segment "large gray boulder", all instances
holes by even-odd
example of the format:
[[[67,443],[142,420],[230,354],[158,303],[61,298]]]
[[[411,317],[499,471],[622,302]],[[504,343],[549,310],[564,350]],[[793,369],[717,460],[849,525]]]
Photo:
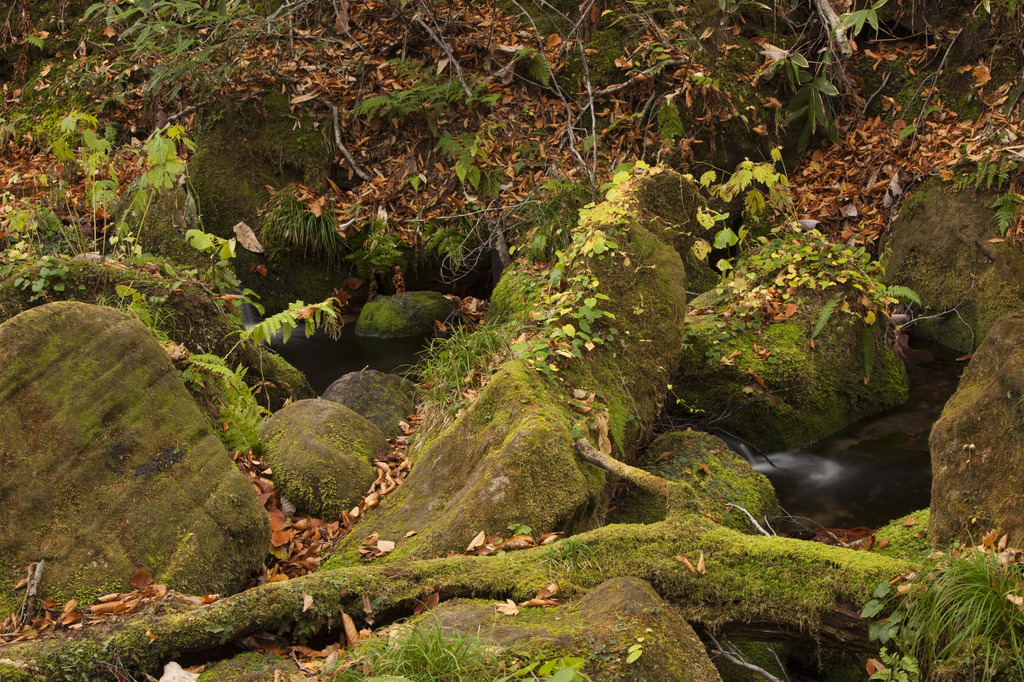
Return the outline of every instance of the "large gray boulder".
[[[971,538],[976,542],[992,527],[1009,534],[1012,540],[1024,537],[1024,424],[1021,419],[1024,408],[1024,314],[1018,313],[999,320],[991,329],[964,372],[957,391],[947,403],[932,430],[929,441],[933,474],[929,539],[938,546]]]
[[[309,399],[299,401],[279,410],[265,423],[260,433],[260,440],[266,444],[265,460],[272,470],[275,483],[280,486],[282,495],[294,503],[298,509],[321,518],[336,518],[344,511],[351,509],[376,478],[375,471],[371,463],[376,453],[389,451],[386,437],[378,428],[348,407],[328,400]]]
[[[416,385],[399,376],[369,369],[360,371],[347,373],[332,383],[323,394],[322,398],[345,405],[364,417],[380,429],[386,436],[395,436],[400,434],[399,422],[408,419],[415,409]]]
[[[241,474],[193,400],[163,348],[141,323],[112,308],[63,301],[28,310],[0,325],[0,584],[13,585],[31,562],[46,560],[42,592],[56,601],[75,597],[87,601],[102,593],[130,589],[128,578],[143,569],[157,580],[193,594],[237,592],[262,563],[270,540],[269,522],[247,479]],[[1,593],[0,605],[8,607],[9,592]]]
[[[457,311],[458,305],[438,292],[420,291],[416,292],[406,292],[392,296],[378,296],[364,306],[356,323],[355,335],[388,339],[431,334],[435,329],[435,321],[446,322]]]

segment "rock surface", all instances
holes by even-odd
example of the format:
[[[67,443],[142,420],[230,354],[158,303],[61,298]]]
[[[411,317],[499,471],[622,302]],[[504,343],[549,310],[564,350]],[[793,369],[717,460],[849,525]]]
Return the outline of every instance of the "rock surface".
[[[1017,248],[996,240],[1001,236],[991,206],[993,196],[984,194],[974,199],[970,191],[949,192],[947,186],[936,180],[916,191],[903,202],[899,218],[893,222],[887,245],[891,250],[885,274],[886,282],[908,286],[919,295],[924,305],[923,315],[946,314],[936,319],[917,321],[907,328],[911,335],[933,340],[965,352],[970,352],[980,344],[993,324],[1001,317],[1024,308],[1024,254]]]
[[[139,322],[111,308],[63,301],[31,309],[0,325],[0,583],[13,584],[31,562],[46,559],[42,592],[58,600],[76,597],[86,602],[103,593],[130,590],[128,579],[141,569],[179,590],[198,594],[235,592],[261,564],[270,540],[269,522],[248,481],[237,469],[194,402],[163,348]]]
[[[400,435],[399,422],[406,419],[415,409],[416,385],[399,376],[368,369],[356,372],[350,372],[333,382],[325,391],[321,398],[345,405],[364,417],[376,426],[388,437]]]
[[[575,428],[597,443],[600,437],[596,414],[606,419],[603,434],[619,457],[629,457],[661,408],[670,369],[678,361],[681,335],[680,301],[685,300],[686,275],[681,256],[661,237],[665,227],[648,223],[653,213],[630,204],[633,186],[650,181],[647,177],[630,178],[621,199],[621,213],[612,209],[609,223],[578,228],[580,243],[605,230],[617,239],[618,257],[578,258],[564,276],[594,277],[599,283],[602,309],[613,315],[617,338],[564,365],[563,383],[549,380],[523,358],[508,359],[454,422],[426,429],[409,449],[414,465],[405,483],[360,522],[366,533],[344,539],[325,566],[334,567],[358,561],[357,546],[364,536],[377,530],[379,538],[398,542],[386,561],[461,552],[479,531],[504,532],[510,524],[524,524],[539,532],[558,531],[575,532],[601,525],[611,490],[602,471],[578,459],[573,450]],[[526,290],[540,286],[536,282],[502,288],[502,314],[526,323],[536,308]],[[565,385],[590,395],[592,414],[573,411]],[[529,275],[508,267],[502,277],[520,281]],[[594,324],[595,332],[612,324],[603,320]]]
[[[714,315],[691,315],[683,346],[683,357],[672,383],[677,400],[669,405],[670,411],[688,418],[713,418],[716,424],[768,452],[797,448],[833,432],[861,417],[904,402],[909,392],[905,368],[885,342],[882,324],[869,326],[836,313],[817,337],[812,339],[812,318],[796,318],[767,325],[756,335],[748,330],[734,332],[730,323]]]
[[[435,291],[408,291],[394,296],[379,296],[363,306],[355,325],[355,336],[368,336],[380,339],[395,339],[405,336],[419,336],[433,333],[435,320],[442,323],[448,321],[458,308],[456,304]]]
[[[780,513],[775,491],[766,477],[754,471],[746,460],[728,448],[724,442],[710,434],[688,430],[665,433],[650,444],[636,466],[670,481],[687,483],[693,491],[693,502],[701,513],[709,513],[724,525],[745,532],[757,532],[743,513],[725,505],[732,504],[746,508],[763,527],[765,516],[774,516]],[[628,485],[619,499],[615,519],[619,523],[652,523],[665,520],[667,511],[666,500],[655,498],[643,491]]]
[[[523,607],[515,618],[495,612],[494,603],[469,600],[450,600],[436,608],[419,627],[441,627],[446,633],[479,634],[483,644],[525,651],[547,660],[564,656],[579,656],[588,659],[582,671],[595,680],[638,679],[679,682],[711,682],[722,680],[705,651],[704,646],[678,608],[664,601],[647,581],[626,577],[607,580],[575,603],[551,608]],[[635,662],[626,663],[630,647],[636,644],[643,637],[642,654]]]
[[[280,486],[282,495],[294,503],[298,509],[324,519],[336,518],[356,504],[376,477],[371,461],[379,451],[388,451],[387,439],[378,428],[348,407],[328,400],[309,399],[299,401],[283,408],[270,417],[261,429],[260,438],[266,445],[265,460],[272,470],[275,483]]]
[[[1009,534],[1012,542],[1024,537],[1024,506],[1020,503],[1024,484],[1024,326],[1024,314],[1019,313],[999,320],[991,329],[964,372],[957,391],[947,403],[929,438],[933,480],[928,538],[938,546],[971,538],[976,545],[984,533],[993,528]]]
[[[387,339],[431,334],[435,329],[434,321],[447,322],[456,311],[458,306],[438,292],[420,291],[418,292],[406,292],[392,296],[378,296],[364,306],[356,323],[355,332],[357,336],[373,337]]]

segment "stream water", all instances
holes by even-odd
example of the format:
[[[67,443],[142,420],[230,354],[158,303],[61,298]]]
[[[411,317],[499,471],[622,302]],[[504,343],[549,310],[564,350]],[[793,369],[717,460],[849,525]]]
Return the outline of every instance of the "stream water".
[[[414,364],[430,340],[420,336],[395,339],[380,339],[359,337],[354,334],[355,324],[349,324],[342,328],[341,337],[336,341],[321,331],[306,339],[300,328],[293,332],[287,343],[282,343],[278,337],[270,346],[290,363],[305,374],[311,386],[318,395],[322,394],[331,383],[346,373],[368,368],[384,372],[397,372]]]
[[[956,353],[941,346],[926,346],[937,359],[924,365],[908,365],[910,392],[908,400],[901,406],[866,417],[832,435],[804,448],[762,455],[752,453],[749,448],[737,448],[753,466],[772,481],[786,514],[810,520],[809,527],[846,528],[861,526],[876,528],[897,517],[929,505],[931,482],[928,436],[945,403],[955,390],[965,363],[955,361]]]

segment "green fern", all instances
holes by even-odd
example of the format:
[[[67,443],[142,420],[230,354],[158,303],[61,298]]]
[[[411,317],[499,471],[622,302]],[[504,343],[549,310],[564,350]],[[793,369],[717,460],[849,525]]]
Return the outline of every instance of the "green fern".
[[[823,329],[835,310],[840,300],[840,296],[836,296],[825,303],[820,312],[811,335],[812,339],[816,338]]]
[[[240,365],[233,370],[221,356],[210,354],[197,354],[188,357],[188,366],[182,373],[183,380],[195,391],[205,393],[218,409],[218,418],[225,427],[220,435],[225,445],[232,450],[243,450],[253,447],[258,443],[260,429],[270,411],[258,404],[254,395],[256,388],[244,383],[246,369]]]
[[[995,218],[1002,235],[1006,235],[1007,231],[1014,223],[1020,213],[1022,203],[1024,203],[1024,197],[1014,192],[1006,192],[998,197],[989,207],[996,209]]]
[[[336,312],[334,305],[337,299],[330,297],[322,302],[308,305],[301,301],[292,302],[286,310],[269,317],[253,327],[240,333],[243,341],[250,340],[257,344],[268,342],[279,332],[283,335],[283,342],[287,342],[293,330],[303,321],[306,337],[310,336],[319,328],[324,328],[333,340],[338,338],[343,322]]]
[[[921,300],[918,294],[908,287],[903,285],[893,284],[886,287],[882,292],[882,297],[886,297],[893,298],[903,303],[913,302],[919,306],[923,306]]]
[[[993,160],[991,153],[987,153],[983,158],[977,161],[977,166],[975,170],[954,180],[954,186],[959,192],[970,186],[973,190],[977,190],[984,186],[986,190],[1001,189],[1009,180],[1010,176],[1019,169],[1019,164],[1014,161],[1010,161],[1000,157]]]

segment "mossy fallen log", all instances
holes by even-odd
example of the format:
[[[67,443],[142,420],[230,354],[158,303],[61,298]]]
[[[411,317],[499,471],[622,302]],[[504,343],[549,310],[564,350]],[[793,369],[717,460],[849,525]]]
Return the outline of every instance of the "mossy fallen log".
[[[49,680],[95,679],[116,664],[134,672],[157,673],[165,662],[187,656],[193,660],[212,649],[260,631],[278,632],[299,640],[317,633],[342,631],[341,611],[365,622],[369,604],[379,622],[409,613],[434,590],[444,600],[455,597],[526,600],[551,581],[558,583],[566,600],[580,597],[610,578],[633,576],[649,581],[663,598],[679,606],[687,619],[714,631],[857,651],[867,648],[867,628],[856,616],[856,609],[878,583],[911,568],[911,564],[878,555],[776,537],[748,536],[715,524],[701,516],[687,515],[651,525],[610,525],[548,546],[488,557],[457,556],[448,558],[369,564],[319,572],[291,581],[265,585],[202,607],[165,602],[148,612],[44,639],[0,647],[0,659],[31,663]],[[678,557],[685,557],[696,566],[701,555],[706,572],[690,571]],[[305,595],[312,597],[312,607],[304,610]]]

